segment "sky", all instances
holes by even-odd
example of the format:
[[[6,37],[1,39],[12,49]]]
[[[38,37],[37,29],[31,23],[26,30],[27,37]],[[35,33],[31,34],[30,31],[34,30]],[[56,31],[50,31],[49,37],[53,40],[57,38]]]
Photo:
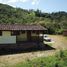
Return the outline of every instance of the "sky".
[[[51,13],[52,12],[65,11],[67,12],[67,0],[0,0],[0,3],[11,5],[11,6],[19,8],[17,7],[21,8],[26,9],[32,9],[37,10],[38,9],[44,12],[48,12]]]

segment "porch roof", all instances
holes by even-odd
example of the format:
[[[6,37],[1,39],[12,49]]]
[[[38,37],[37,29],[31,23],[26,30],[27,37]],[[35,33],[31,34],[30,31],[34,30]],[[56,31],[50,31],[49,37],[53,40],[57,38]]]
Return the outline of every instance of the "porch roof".
[[[29,25],[17,24],[0,24],[0,30],[6,30],[4,31],[13,30],[19,30],[17,31],[22,30],[47,30],[47,29],[40,25]]]

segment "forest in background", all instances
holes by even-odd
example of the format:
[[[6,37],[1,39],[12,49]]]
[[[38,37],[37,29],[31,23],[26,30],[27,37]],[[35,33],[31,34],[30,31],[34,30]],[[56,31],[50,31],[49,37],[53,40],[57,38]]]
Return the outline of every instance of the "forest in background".
[[[0,2],[0,24],[4,24],[2,23],[7,24],[39,24],[47,28],[49,34],[62,34],[63,30],[66,29],[67,29],[67,12],[62,11],[49,13],[42,12],[42,11],[38,9],[36,10],[31,9],[29,10],[19,8],[15,8],[11,6],[5,4],[1,4]]]

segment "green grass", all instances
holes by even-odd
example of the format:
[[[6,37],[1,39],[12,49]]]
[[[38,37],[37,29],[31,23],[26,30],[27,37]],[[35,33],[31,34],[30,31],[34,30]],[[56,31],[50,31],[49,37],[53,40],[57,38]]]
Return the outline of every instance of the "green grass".
[[[32,60],[28,60],[28,59],[24,62],[19,63],[14,66],[15,67],[67,67],[67,50],[63,51],[61,51],[54,56],[44,57],[37,58]]]

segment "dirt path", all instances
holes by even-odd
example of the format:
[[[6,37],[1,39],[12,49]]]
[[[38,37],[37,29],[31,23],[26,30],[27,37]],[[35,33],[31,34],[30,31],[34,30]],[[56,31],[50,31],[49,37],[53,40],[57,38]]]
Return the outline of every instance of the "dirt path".
[[[54,44],[52,46],[57,49],[67,49],[67,37],[66,37],[59,35],[49,35],[49,36],[53,41],[54,39]]]
[[[0,67],[7,67],[7,65],[12,65],[18,63],[22,61],[24,62],[26,60],[30,60],[34,58],[39,57],[46,56],[44,57],[50,56],[55,54],[57,50],[62,49],[67,49],[67,38],[62,36],[56,35],[49,35],[49,37],[50,37],[56,42],[51,46],[57,49],[56,50],[52,50],[42,51],[33,52],[27,53],[22,53],[18,54],[8,55],[0,56]]]

